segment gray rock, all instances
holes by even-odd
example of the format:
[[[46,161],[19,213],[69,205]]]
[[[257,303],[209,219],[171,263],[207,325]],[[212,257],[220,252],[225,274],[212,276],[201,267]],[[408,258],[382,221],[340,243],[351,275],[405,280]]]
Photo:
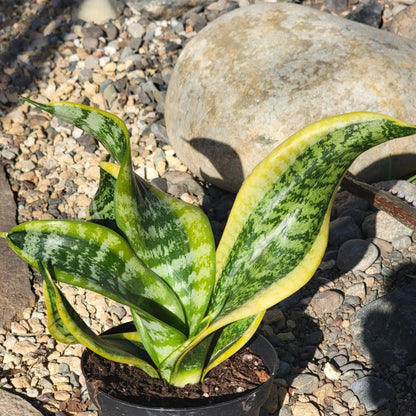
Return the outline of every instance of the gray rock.
[[[340,354],[332,358],[332,360],[336,365],[339,368],[348,363],[348,358],[346,355]]]
[[[187,20],[187,23],[192,26],[195,32],[199,32],[201,30],[207,25],[207,21],[205,16],[202,14],[193,13]]]
[[[29,403],[22,398],[14,394],[9,393],[3,389],[0,389],[0,415],[15,416],[42,416],[42,413],[35,408]]]
[[[104,48],[104,52],[106,55],[111,57],[117,53],[119,49],[119,41],[117,40],[112,40],[108,42],[108,43]]]
[[[103,30],[99,27],[95,25],[89,25],[91,26],[87,26],[82,29],[82,34],[83,34],[85,38],[92,38],[97,39],[102,36],[104,35],[104,34]]]
[[[356,196],[347,191],[339,191],[335,196],[333,208],[335,210],[337,217],[349,215],[345,213],[347,213],[356,210],[365,211],[369,208],[369,203],[363,199]]]
[[[408,236],[404,236],[396,238],[392,241],[392,245],[395,250],[401,250],[409,248],[411,246],[412,242],[411,238]]]
[[[110,23],[106,23],[104,26],[104,30],[108,41],[112,41],[116,39],[118,35],[118,29],[114,24]]]
[[[191,8],[196,6],[200,4],[200,0],[129,0],[125,2],[135,14],[142,15],[149,15],[154,18],[159,18],[167,19],[175,16],[179,16]]]
[[[360,239],[362,236],[361,230],[352,218],[344,216],[346,217],[340,217],[332,221],[331,221],[329,229],[328,245],[332,247],[339,247],[345,242],[352,239]]]
[[[366,408],[367,411],[375,411],[390,401],[394,399],[395,393],[393,386],[392,386],[384,380],[373,376],[368,376],[361,378],[353,383],[350,388]]]
[[[394,251],[390,253],[389,254],[388,259],[392,262],[397,262],[403,259],[403,254],[399,251]]]
[[[291,367],[290,364],[284,361],[280,361],[278,370],[276,374],[275,373],[275,378],[282,378],[288,375],[290,372]]]
[[[187,44],[179,58],[169,84],[165,113],[167,129],[172,144],[181,160],[196,174],[231,191],[236,191],[253,168],[279,144],[301,128],[327,116],[354,111],[375,111],[394,116],[409,122],[416,122],[415,105],[416,65],[416,44],[386,31],[382,31],[306,7],[285,3],[271,4],[263,3],[241,8],[223,15],[211,23]],[[393,161],[393,174],[398,176],[414,170],[416,155],[409,155],[408,148],[415,148],[416,138],[412,137],[384,144],[359,157],[351,168],[352,172],[373,181],[382,179],[388,170],[390,155],[408,155]]]
[[[292,416],[292,413],[289,406],[287,405],[283,405],[280,410],[278,414],[278,416]]]
[[[386,259],[393,249],[392,244],[391,242],[378,238],[374,237],[376,238],[371,238],[371,242],[377,246],[380,251],[381,256],[385,259]]]
[[[416,284],[412,284],[392,292],[366,305],[352,315],[350,329],[356,349],[372,364],[381,363],[387,365],[411,365],[416,363],[416,339],[413,335],[416,331]]]
[[[92,77],[93,72],[92,71],[91,69],[83,69],[79,71],[78,76],[78,80],[80,83],[91,82],[93,78]]]
[[[166,128],[161,122],[156,122],[151,125],[150,129],[157,139],[166,144],[169,144],[169,140],[167,135]]]
[[[136,61],[139,62],[141,61],[142,57],[140,54],[134,53],[133,48],[132,50],[131,46],[127,45],[122,51],[121,53],[120,60],[121,62],[125,62],[126,60],[130,60],[134,62]]]
[[[331,11],[338,13],[345,11],[348,9],[348,0],[324,0],[324,3],[327,8]]]
[[[84,65],[84,69],[88,70],[92,70],[97,66],[99,65],[99,59],[98,57],[93,55],[89,55],[85,60]]]
[[[127,29],[130,35],[134,38],[135,38],[139,39],[143,37],[146,32],[146,30],[144,27],[144,26],[137,22],[138,23],[133,23],[129,25],[128,25]]]
[[[89,37],[85,37],[83,41],[83,45],[85,49],[90,49],[92,50],[97,49],[98,45],[99,45],[99,41],[97,38]]]
[[[347,288],[344,292],[346,296],[357,296],[362,299],[365,297],[366,293],[366,287],[365,283],[361,282],[362,283],[357,283]]]
[[[311,394],[316,391],[319,386],[319,378],[312,374],[300,374],[295,376],[290,379],[289,384],[296,390],[296,394]]]
[[[107,101],[110,106],[119,96],[119,95],[114,85],[112,83],[105,87],[105,88],[103,91],[103,96]]]
[[[362,224],[362,231],[366,237],[374,237],[391,242],[396,239],[403,236],[410,236],[413,234],[413,230],[399,222],[399,221],[383,211],[378,211],[377,213],[373,213],[366,217]]]
[[[32,276],[26,263],[15,254],[9,247],[7,243],[4,239],[0,239],[0,327],[8,326],[11,321],[15,319],[21,319],[23,310],[28,307],[33,307],[35,301],[35,297],[31,289],[30,280]],[[0,231],[7,231],[16,225],[16,218],[17,214],[13,196],[4,172],[4,168],[0,164]]]
[[[345,372],[353,370],[354,371],[358,371],[363,370],[363,366],[362,363],[358,362],[350,362],[344,365],[340,368],[342,372]]]
[[[318,293],[314,295],[310,303],[312,307],[317,315],[321,315],[332,312],[340,307],[342,303],[344,298],[342,294],[337,291],[333,290],[326,290]]]
[[[346,296],[345,295],[344,304],[353,306],[354,307],[360,305],[361,301],[361,298],[357,296]]]
[[[337,266],[342,272],[346,272],[350,270],[364,271],[373,264],[379,255],[379,251],[375,245],[368,241],[360,239],[353,239],[348,241],[347,241],[340,247],[337,258]]]

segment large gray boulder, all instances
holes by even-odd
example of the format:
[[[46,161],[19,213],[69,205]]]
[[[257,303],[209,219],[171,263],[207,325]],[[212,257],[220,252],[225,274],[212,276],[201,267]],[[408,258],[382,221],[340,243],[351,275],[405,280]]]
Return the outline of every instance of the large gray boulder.
[[[178,155],[195,174],[229,190],[236,191],[244,179],[258,163],[278,145],[301,128],[326,117],[354,111],[367,111],[380,112],[410,122],[416,123],[416,43],[391,33],[328,14],[303,6],[285,3],[271,4],[264,3],[244,7],[224,15],[212,22],[187,44],[178,60],[170,81],[167,95],[165,117],[169,138]],[[368,152],[355,161],[352,172],[373,181],[384,178],[389,174],[400,175],[414,169],[416,158],[416,137],[393,141]]]

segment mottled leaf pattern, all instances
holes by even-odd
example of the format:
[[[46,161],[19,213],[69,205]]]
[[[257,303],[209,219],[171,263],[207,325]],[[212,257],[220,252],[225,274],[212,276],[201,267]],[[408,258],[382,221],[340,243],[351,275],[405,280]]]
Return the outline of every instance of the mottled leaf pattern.
[[[209,302],[215,279],[215,245],[211,227],[205,215],[199,208],[192,206],[163,193],[145,182],[138,175],[133,175],[130,168],[122,165],[117,177],[116,209],[117,225],[127,237],[134,250],[149,268],[159,275],[170,285],[181,300],[185,310],[190,336],[196,332],[205,313]]]
[[[152,317],[146,317],[142,316],[133,310],[131,310],[134,321],[142,342],[146,350],[149,354],[156,366],[159,367],[162,361],[180,346],[188,338],[181,332],[163,322]]]
[[[102,168],[100,168],[100,180],[99,187],[89,207],[88,216],[87,220],[102,223],[106,221],[115,222],[115,213],[114,198],[116,181],[111,174]]]
[[[234,322],[201,339],[196,338],[195,342],[191,343],[183,351],[175,361],[171,374],[170,382],[177,386],[183,386],[188,383],[195,383],[204,378],[210,370],[230,357],[247,343],[254,334],[264,315],[264,311],[260,314]]]
[[[230,357],[247,343],[254,334],[263,319],[264,311],[256,315],[236,321],[219,330],[219,334],[215,339],[215,344],[212,349],[209,360],[204,370],[203,377],[213,368]],[[215,332],[214,335],[218,335]]]
[[[371,147],[393,138],[415,134],[415,127],[378,114],[368,113],[354,113],[328,119],[304,129],[285,142],[260,164],[245,182],[238,195],[217,252],[217,281],[212,310],[221,309],[220,318],[228,314],[232,320],[257,313],[285,298],[298,289],[313,275],[325,250],[329,222],[328,209],[331,205],[333,195],[346,170],[357,156]],[[307,257],[309,265],[303,262]]]
[[[93,223],[76,221],[54,220],[46,221],[35,221],[21,224],[13,228],[8,234],[8,239],[11,246],[16,252],[33,266],[38,268],[38,263],[44,263],[52,266],[57,280],[92,290],[136,309],[146,311],[173,325],[183,325],[184,317],[182,307],[174,292],[154,273],[147,268],[135,255],[129,246],[120,235],[105,227]]]

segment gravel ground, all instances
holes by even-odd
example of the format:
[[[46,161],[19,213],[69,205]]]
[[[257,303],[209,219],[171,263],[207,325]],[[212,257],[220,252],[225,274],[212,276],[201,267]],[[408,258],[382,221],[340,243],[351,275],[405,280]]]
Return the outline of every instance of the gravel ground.
[[[125,5],[119,18],[103,26],[97,26],[73,19],[75,8],[71,0],[3,0],[0,9],[0,156],[18,203],[18,222],[35,219],[68,218],[84,219],[88,205],[98,186],[98,164],[105,153],[92,137],[42,113],[19,100],[19,93],[41,102],[64,100],[79,102],[111,111],[125,121],[132,137],[133,160],[136,172],[160,188],[186,201],[204,207],[218,238],[233,201],[233,195],[195,179],[177,157],[168,140],[163,118],[165,93],[174,64],[183,46],[210,21],[248,1],[204,1],[181,16],[153,18],[134,15],[129,7]],[[261,330],[275,345],[282,362],[267,409],[269,414],[282,416],[299,415],[372,415],[377,413],[365,409],[366,400],[349,389],[353,382],[365,376],[375,376],[395,387],[396,403],[382,405],[377,415],[416,415],[416,401],[416,368],[401,366],[375,366],[355,349],[350,331],[350,318],[357,310],[386,293],[413,281],[416,246],[412,235],[395,236],[395,244],[376,241],[377,251],[364,270],[341,272],[337,260],[339,246],[330,247],[316,277],[294,297],[268,312]],[[10,329],[0,331],[0,386],[23,395],[45,414],[95,416],[96,410],[88,398],[79,366],[83,346],[67,346],[52,339],[46,328],[46,310],[39,277],[35,273],[32,284],[37,298],[36,307],[25,311],[23,320],[11,323]],[[128,312],[115,302],[73,287],[63,287],[65,294],[91,327],[98,332],[131,319]],[[334,1],[303,3],[344,16],[363,3]],[[395,15],[413,2],[412,0],[382,2],[384,10],[380,24],[387,29]],[[364,217],[373,214],[371,207],[356,207]],[[334,210],[333,219],[345,216],[341,210]]]

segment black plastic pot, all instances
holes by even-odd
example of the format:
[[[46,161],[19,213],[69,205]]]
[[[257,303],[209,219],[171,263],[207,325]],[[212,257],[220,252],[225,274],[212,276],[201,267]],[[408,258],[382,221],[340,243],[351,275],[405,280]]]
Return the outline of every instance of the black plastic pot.
[[[263,336],[257,335],[247,344],[256,354],[260,356],[271,374],[269,380],[255,389],[230,400],[205,406],[177,408],[149,407],[124,401],[113,397],[106,393],[96,388],[87,380],[87,386],[90,397],[93,402],[98,408],[99,416],[162,416],[166,415],[171,416],[258,416],[262,405],[264,404],[269,395],[278,361],[276,353],[272,345]],[[84,373],[84,364],[87,354],[91,352],[87,350],[82,357],[82,369]]]

